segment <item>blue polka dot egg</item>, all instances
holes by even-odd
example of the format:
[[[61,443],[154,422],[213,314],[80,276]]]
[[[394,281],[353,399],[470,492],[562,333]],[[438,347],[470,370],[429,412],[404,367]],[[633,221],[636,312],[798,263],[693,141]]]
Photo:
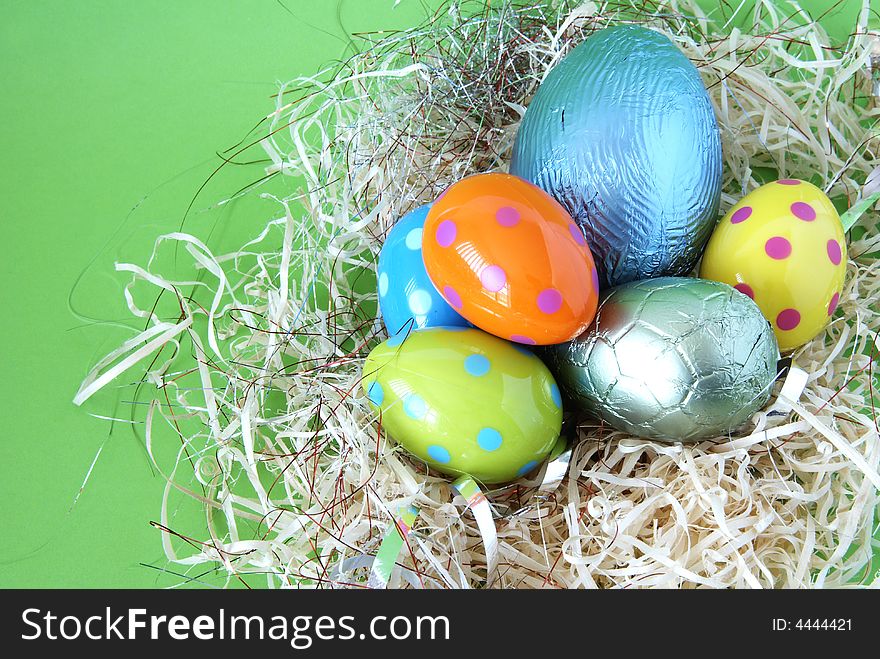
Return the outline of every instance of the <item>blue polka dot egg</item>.
[[[562,399],[554,378],[541,360],[526,349],[476,329],[453,327],[436,327],[393,336],[373,349],[365,362],[362,384],[370,405],[377,413],[386,432],[406,449],[438,471],[450,475],[469,474],[479,481],[490,484],[510,481],[534,471],[550,453],[559,435],[562,418]]]
[[[402,330],[439,326],[468,326],[467,322],[441,296],[428,277],[422,257],[422,233],[430,205],[424,205],[403,216],[390,230],[380,252],[377,273],[380,311],[389,335],[393,335]]]

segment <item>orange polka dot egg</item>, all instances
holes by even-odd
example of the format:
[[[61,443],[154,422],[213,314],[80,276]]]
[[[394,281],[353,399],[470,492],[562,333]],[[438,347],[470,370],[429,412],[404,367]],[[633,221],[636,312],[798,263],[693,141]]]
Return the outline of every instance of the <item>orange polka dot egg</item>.
[[[594,317],[598,298],[598,279],[591,252],[582,232],[564,208],[543,190],[522,179],[508,174],[489,173],[471,176],[451,185],[433,204],[425,223],[422,248],[426,270],[432,282],[447,302],[467,320],[487,332],[518,343],[545,345],[569,341],[586,329]]]
[[[830,200],[821,190],[809,183],[793,179],[783,179],[760,187],[740,200],[718,224],[706,248],[700,271],[700,277],[727,283],[754,300],[773,327],[781,350],[791,350],[808,342],[822,331],[838,305],[844,282],[846,266],[846,241],[840,218]]]

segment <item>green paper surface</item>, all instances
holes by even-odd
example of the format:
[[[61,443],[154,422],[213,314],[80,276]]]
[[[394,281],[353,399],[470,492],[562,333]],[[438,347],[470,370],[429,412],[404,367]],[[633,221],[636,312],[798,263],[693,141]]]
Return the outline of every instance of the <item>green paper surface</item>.
[[[159,531],[149,524],[157,520],[165,482],[151,467],[142,440],[125,421],[110,425],[87,412],[129,418],[132,399],[111,392],[79,410],[70,402],[89,366],[130,335],[131,320],[121,294],[127,278],[112,271],[117,258],[143,263],[157,234],[177,229],[195,192],[220,162],[216,154],[235,144],[270,110],[278,82],[313,72],[346,54],[348,33],[410,27],[441,2],[409,0],[255,0],[251,2],[86,0],[78,3],[45,0],[40,2],[9,2],[0,7],[0,139],[2,220],[5,242],[0,267],[2,274],[2,428],[0,493],[4,550],[0,559],[0,587],[159,587],[177,584],[181,579],[141,564],[167,568]],[[278,210],[272,203],[250,198],[211,212],[199,212],[209,203],[251,182],[254,169],[231,167],[209,185],[187,218],[186,229],[216,247],[237,245]],[[822,21],[835,36],[845,35],[859,10],[859,0],[848,0]],[[203,514],[197,505],[173,504],[176,526],[204,529]],[[222,585],[223,575],[200,574],[198,584]],[[805,0],[802,4],[818,16],[827,2]],[[248,585],[263,586],[267,580],[254,577]]]

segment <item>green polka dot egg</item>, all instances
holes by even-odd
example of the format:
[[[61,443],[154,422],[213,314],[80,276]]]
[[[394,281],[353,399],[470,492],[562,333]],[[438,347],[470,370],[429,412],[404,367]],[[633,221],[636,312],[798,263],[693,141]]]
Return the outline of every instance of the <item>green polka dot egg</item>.
[[[809,183],[793,179],[783,179],[760,187],[740,200],[718,224],[706,248],[700,271],[700,277],[729,284],[754,300],[774,329],[780,350],[787,351],[803,345],[821,332],[837,307],[844,282],[846,266],[846,241],[840,218],[830,200],[821,190]]]
[[[555,380],[541,360],[525,348],[505,341],[476,329],[453,327],[436,327],[394,336],[372,349],[364,365],[362,385],[371,407],[379,413],[382,426],[400,445],[438,471],[448,475],[468,474],[487,484],[507,482],[532,472],[549,454],[559,436],[562,418],[562,399]]]

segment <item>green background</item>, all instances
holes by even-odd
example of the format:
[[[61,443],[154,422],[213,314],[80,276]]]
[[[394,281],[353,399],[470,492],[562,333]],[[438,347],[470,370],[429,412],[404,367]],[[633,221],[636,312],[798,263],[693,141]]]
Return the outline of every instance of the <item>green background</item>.
[[[101,405],[78,409],[70,401],[93,361],[130,336],[121,324],[129,321],[120,290],[126,278],[112,272],[113,261],[122,257],[142,263],[156,234],[176,229],[194,192],[219,162],[216,152],[231,146],[271,109],[278,82],[313,72],[346,54],[349,33],[414,26],[437,2],[374,0],[254,0],[248,2],[92,0],[77,2],[5,1],[0,9],[0,218],[3,227],[0,338],[2,442],[0,446],[0,495],[3,550],[0,554],[0,587],[144,587],[173,585],[180,580],[141,564],[166,566],[158,532],[148,524],[157,519],[164,481],[154,473],[136,436],[118,423],[110,436],[107,423],[86,413],[102,411]],[[217,213],[191,214],[185,229],[215,245],[235,244],[265,222],[272,207],[251,202]],[[850,0],[823,22],[837,38],[848,33],[861,2]],[[202,198],[214,200],[251,180],[254,173],[234,170],[210,186]],[[117,397],[113,415],[128,417],[127,403]],[[818,0],[801,3],[815,13],[829,3]],[[100,453],[84,490],[80,488],[99,449]],[[198,524],[196,508],[179,513]]]

